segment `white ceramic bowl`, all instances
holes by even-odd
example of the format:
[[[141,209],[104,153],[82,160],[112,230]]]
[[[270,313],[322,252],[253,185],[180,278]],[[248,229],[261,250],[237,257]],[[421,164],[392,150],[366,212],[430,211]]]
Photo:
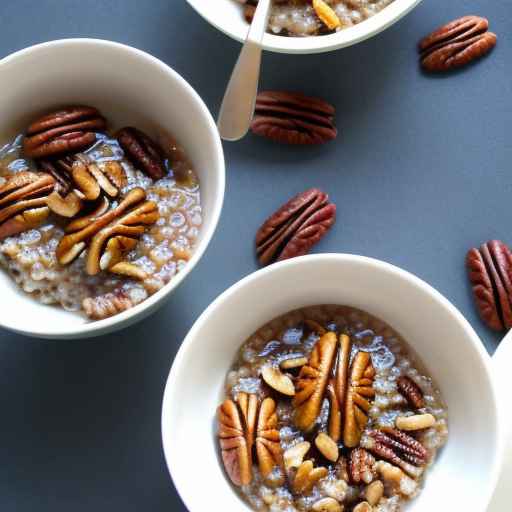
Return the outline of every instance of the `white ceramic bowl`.
[[[263,45],[264,49],[281,53],[304,54],[326,52],[349,46],[367,39],[381,32],[396,22],[418,5],[421,0],[395,0],[394,2],[372,17],[354,26],[329,35],[306,37],[288,37],[275,35],[268,33],[264,36]],[[247,33],[248,25],[244,18],[241,5],[235,0],[187,0],[190,5],[208,22],[232,38],[241,42],[245,40]]]
[[[0,270],[0,301],[1,307],[0,326],[28,335],[46,338],[78,338],[98,335],[127,326],[152,312],[191,272],[203,254],[215,230],[222,209],[225,181],[225,167],[222,147],[215,124],[207,108],[194,90],[184,79],[162,62],[146,53],[130,47],[107,41],[88,39],[70,39],[45,43],[22,50],[0,61],[0,80],[2,87],[0,98],[1,125],[1,141],[5,141],[21,131],[33,117],[54,107],[78,103],[96,106],[115,126],[134,125],[143,128],[156,125],[172,133],[184,147],[192,161],[200,179],[204,218],[195,252],[185,268],[157,293],[133,308],[111,318],[92,322],[56,307],[43,306],[19,290],[4,271]]]
[[[162,430],[165,455],[174,484],[190,512],[199,512],[211,507],[228,512],[249,510],[229,484],[219,459],[216,440],[215,412],[223,394],[225,376],[242,342],[258,328],[270,320],[290,310],[308,305],[323,304],[349,305],[366,311],[385,321],[402,334],[426,366],[442,391],[449,408],[450,437],[438,460],[429,472],[424,492],[407,507],[409,512],[461,510],[468,512],[485,512],[495,486],[501,463],[501,437],[489,357],[471,326],[451,303],[423,281],[406,272],[388,264],[360,256],[326,254],[301,257],[270,266],[247,277],[230,288],[214,301],[194,324],[177,354],[168,379],[163,400]]]

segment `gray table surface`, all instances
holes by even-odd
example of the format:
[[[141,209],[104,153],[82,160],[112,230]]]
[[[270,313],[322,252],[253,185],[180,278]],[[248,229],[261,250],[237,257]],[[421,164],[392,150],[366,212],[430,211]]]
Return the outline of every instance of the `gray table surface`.
[[[500,339],[481,324],[474,309],[463,265],[467,248],[496,237],[512,243],[510,198],[512,191],[512,145],[509,137],[512,118],[512,29],[510,0],[425,0],[419,8],[381,35],[349,49],[318,56],[265,55],[262,84],[266,88],[292,89],[324,97],[336,105],[340,136],[334,144],[311,148],[282,147],[255,137],[225,147],[227,163],[227,189],[224,209],[217,232],[200,264],[163,309],[131,329],[93,341],[43,342],[0,331],[0,511],[24,512],[184,510],[168,476],[161,449],[160,412],[163,387],[174,356],[186,332],[203,309],[224,289],[257,268],[252,247],[255,230],[264,218],[289,196],[313,185],[327,190],[338,206],[338,223],[314,251],[358,253],[386,260],[417,274],[446,295],[469,319],[491,353]],[[97,37],[123,42],[152,53],[180,72],[196,89],[216,115],[226,82],[240,46],[202,21],[182,0],[1,0],[0,5],[0,52],[2,56],[35,43],[66,37]],[[468,69],[442,78],[427,77],[418,70],[415,44],[417,39],[442,23],[465,14],[487,15],[500,43],[491,56]]]

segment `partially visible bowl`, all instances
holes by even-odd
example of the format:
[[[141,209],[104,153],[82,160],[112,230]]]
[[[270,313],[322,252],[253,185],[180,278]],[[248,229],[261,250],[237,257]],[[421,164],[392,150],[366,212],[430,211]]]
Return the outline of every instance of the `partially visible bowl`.
[[[189,275],[205,251],[214,233],[222,209],[225,181],[225,169],[222,145],[214,122],[207,108],[199,96],[183,78],[161,61],[142,51],[114,42],[90,39],[70,39],[45,43],[22,50],[0,61],[0,78],[2,85],[0,103],[2,140],[7,140],[21,131],[34,116],[54,107],[72,104],[89,104],[98,108],[116,125],[155,125],[173,134],[185,149],[193,164],[200,179],[204,220],[193,256],[184,269],[159,291],[138,305],[120,314],[103,320],[89,321],[77,314],[55,307],[42,305],[18,289],[6,273],[0,269],[1,305],[0,326],[23,334],[45,338],[75,338],[95,336],[127,326],[141,319],[162,305],[171,292]]]
[[[394,0],[394,2],[375,15],[364,21],[351,27],[342,30],[334,34],[308,37],[288,37],[266,33],[263,42],[263,48],[274,52],[296,54],[306,54],[326,52],[349,46],[365,40],[381,32],[399,20],[419,4],[422,0]],[[247,33],[248,25],[244,18],[240,4],[234,0],[187,0],[190,5],[208,22],[232,38],[241,42],[245,40]]]
[[[495,488],[502,458],[497,403],[489,357],[471,326],[451,303],[426,283],[401,269],[379,261],[359,256],[325,254],[301,257],[272,265],[249,276],[231,287],[211,304],[192,327],[175,358],[167,383],[163,401],[162,424],[163,445],[168,467],[176,488],[190,512],[198,512],[211,507],[230,512],[249,510],[229,484],[219,458],[216,439],[215,412],[223,394],[226,373],[236,356],[238,348],[256,329],[285,312],[308,305],[323,304],[347,305],[364,310],[386,322],[402,335],[428,369],[448,405],[450,432],[448,443],[429,472],[422,494],[407,507],[408,512],[459,510],[470,512],[484,512]]]

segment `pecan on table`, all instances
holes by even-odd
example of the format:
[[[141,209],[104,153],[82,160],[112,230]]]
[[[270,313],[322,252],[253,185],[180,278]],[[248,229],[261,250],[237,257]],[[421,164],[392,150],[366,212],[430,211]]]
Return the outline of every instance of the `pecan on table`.
[[[331,332],[327,332],[316,344],[312,351],[307,364],[301,368],[296,385],[296,393],[293,399],[294,413],[294,422],[297,427],[304,431],[310,431],[313,427],[320,412],[324,396],[328,383],[332,366],[336,352],[337,340],[335,333]]]
[[[478,16],[464,16],[441,27],[420,41],[419,46],[421,65],[425,70],[433,72],[445,71],[464,66],[488,53],[496,45],[497,37],[494,33],[488,31],[488,20]]]
[[[423,393],[421,389],[410,377],[406,376],[400,376],[397,381],[397,386],[399,391],[401,395],[405,397],[407,401],[413,408],[418,409],[422,409],[425,405],[424,397]]]
[[[255,114],[251,126],[254,133],[282,143],[301,145],[307,145],[324,143],[337,137],[337,131],[333,121],[335,111],[334,107],[322,99],[310,97],[300,93],[273,91],[266,91],[258,94],[255,109]]]
[[[512,326],[512,252],[506,244],[500,241],[492,240],[482,245],[479,249],[473,248],[467,253],[466,262],[469,278],[472,285],[475,302],[482,320],[492,329],[498,331],[509,330]]]
[[[412,477],[417,478],[421,475],[428,458],[428,452],[419,441],[404,432],[391,428],[383,428],[379,430],[371,430],[366,433],[361,442],[362,447],[369,451],[378,458],[387,461],[396,466]]]
[[[154,180],[162,179],[166,173],[163,154],[161,148],[148,136],[139,129],[132,127],[125,127],[118,132],[116,137],[127,158]]]
[[[81,151],[92,145],[96,139],[96,132],[103,131],[107,123],[96,108],[84,106],[72,106],[61,110],[53,112],[35,121],[28,127],[26,135],[23,141],[23,149],[25,157],[37,159],[67,153]]]
[[[317,189],[310,189],[294,197],[281,207],[265,221],[256,234],[256,249],[259,260],[262,265],[306,254],[326,233],[335,222],[336,214],[336,206],[330,202],[327,194]]]
[[[0,240],[5,238],[39,226],[45,221],[49,214],[47,203],[48,195],[52,192],[56,181],[49,175],[26,171],[15,174],[8,179],[0,188]]]
[[[145,201],[146,195],[144,190],[140,188],[133,188],[116,208],[106,211],[105,206],[109,202],[105,197],[95,212],[73,221],[66,227],[66,234],[61,240],[56,251],[56,256],[60,264],[69,264],[85,250],[88,245],[86,260],[86,272],[90,275],[95,275],[104,270],[141,280],[147,277],[146,273],[139,267],[123,260],[124,254],[136,245],[138,237],[144,233],[146,226],[153,224],[159,217],[157,206],[153,201]]]

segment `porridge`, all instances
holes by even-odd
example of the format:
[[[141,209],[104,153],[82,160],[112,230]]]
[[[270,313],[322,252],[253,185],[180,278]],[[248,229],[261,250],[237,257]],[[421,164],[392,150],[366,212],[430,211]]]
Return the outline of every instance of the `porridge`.
[[[389,5],[394,0],[274,0],[268,24],[268,32],[278,35],[293,36],[312,36],[332,33],[349,27],[359,23],[371,17]],[[244,4],[244,14],[248,22],[252,20],[258,0],[237,0]]]
[[[128,127],[115,132],[107,130],[106,121],[95,108],[79,106],[67,108],[38,119],[22,134],[0,148],[0,263],[20,288],[44,304],[56,304],[70,311],[80,312],[91,319],[102,319],[116,314],[141,302],[164,286],[186,265],[194,248],[202,221],[199,181],[185,153],[171,136],[163,132],[156,132],[155,141],[136,128]]]
[[[221,456],[227,476],[237,488],[241,496],[255,511],[396,512],[421,492],[422,480],[448,436],[447,411],[439,392],[400,336],[383,322],[359,310],[342,306],[313,306],[290,312],[268,323],[252,335],[242,346],[226,378],[225,399],[218,409],[218,434]]]

